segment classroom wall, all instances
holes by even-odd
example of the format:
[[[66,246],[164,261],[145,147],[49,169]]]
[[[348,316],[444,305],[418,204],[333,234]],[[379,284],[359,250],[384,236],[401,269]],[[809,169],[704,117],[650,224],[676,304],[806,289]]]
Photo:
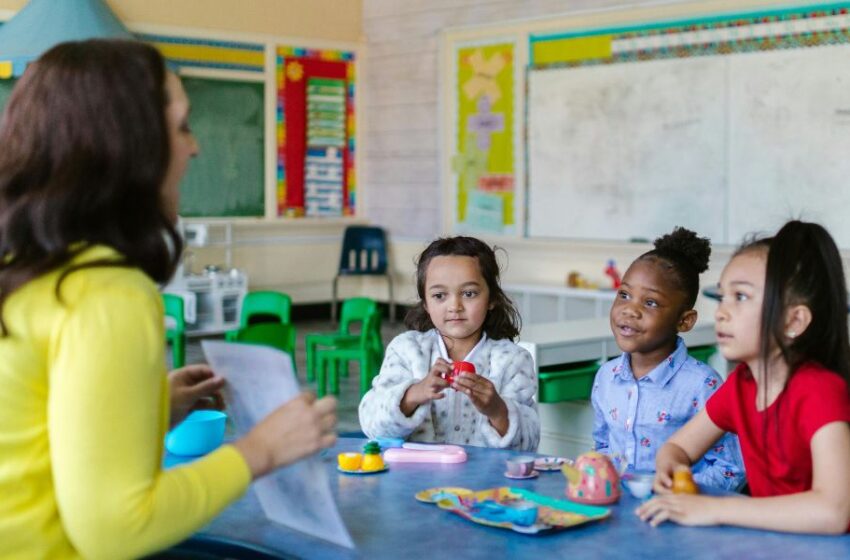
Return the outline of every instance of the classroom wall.
[[[500,29],[508,38],[518,20],[529,20],[536,29],[554,31],[705,15],[806,4],[800,1],[740,0],[666,0],[574,0],[569,2],[553,0],[522,1],[504,0],[363,0],[363,22],[366,45],[365,71],[361,73],[363,97],[361,185],[366,189],[364,216],[388,228],[396,244],[404,247],[396,252],[410,258],[428,239],[447,232],[448,214],[455,207],[446,197],[440,174],[442,160],[449,156],[440,152],[452,130],[441,130],[441,114],[448,110],[447,88],[441,84],[440,65],[451,57],[440,58],[441,35],[449,29],[468,28],[471,38],[499,37]],[[503,281],[563,285],[569,272],[575,270],[595,281],[606,282],[603,272],[607,258],[615,259],[622,272],[635,257],[652,247],[648,245],[613,242],[535,240],[513,237],[483,237],[507,250],[508,256]],[[715,284],[734,247],[715,247],[709,271],[702,278],[703,284]],[[700,297],[699,306],[705,315],[713,314],[713,304]],[[410,270],[409,262],[395,261],[397,273]],[[845,252],[845,264],[850,266],[850,254]]]
[[[712,1],[540,0],[250,0],[241,3],[228,0],[112,0],[108,2],[122,19],[130,23],[192,29],[205,28],[231,32],[282,35],[342,41],[361,40],[367,44],[359,72],[359,144],[362,148],[359,184],[362,205],[357,219],[285,222],[239,221],[234,227],[234,265],[247,271],[252,287],[288,291],[296,302],[329,301],[331,283],[338,260],[342,231],[347,224],[372,222],[387,227],[390,235],[390,260],[396,283],[396,299],[403,302],[415,301],[413,278],[415,256],[432,237],[444,233],[443,215],[449,205],[440,182],[440,119],[442,98],[439,80],[439,51],[441,32],[460,26],[508,26],[519,19],[534,18],[542,25],[562,26],[565,16],[576,25],[601,19],[623,22],[748,9],[789,3],[785,2],[716,0]],[[594,280],[604,281],[603,269],[607,258],[614,258],[622,269],[649,246],[619,243],[551,241],[514,238],[484,238],[506,249],[504,281],[563,284],[569,271],[578,271]],[[359,293],[386,300],[385,282],[366,278],[343,282],[343,295]],[[711,269],[703,278],[704,285],[715,282],[732,249],[715,247]],[[207,264],[224,264],[224,251],[220,247],[195,250],[196,270]],[[0,0],[0,16],[22,8],[27,0]],[[711,309],[710,302],[701,301],[707,314]]]
[[[360,41],[362,37],[362,0],[247,0],[239,2],[232,0],[107,0],[108,4],[123,22],[218,30],[242,33],[277,35],[339,41]],[[26,4],[27,0],[0,0],[0,10],[18,10]]]
[[[209,37],[214,39],[222,32],[230,39],[243,36],[248,40],[262,40],[263,35],[290,39],[297,45],[299,39],[309,40],[312,46],[328,44],[359,42],[362,38],[362,0],[246,0],[239,2],[232,0],[107,0],[121,21],[131,26],[200,33],[210,29]],[[331,282],[337,267],[342,234],[347,224],[367,222],[360,218],[344,220],[338,219],[316,220],[309,219],[268,221],[245,219],[234,222],[231,264],[247,272],[251,289],[277,289],[291,294],[297,303],[329,301],[331,292]],[[206,264],[224,265],[227,261],[226,247],[218,246],[191,249],[193,270],[199,273]],[[341,296],[374,293],[376,297],[386,298],[386,288],[379,282],[371,283],[354,279],[341,282]],[[0,0],[0,19],[12,17],[28,0]]]
[[[443,231],[442,217],[444,207],[451,206],[444,198],[440,180],[440,121],[441,85],[439,81],[439,50],[441,33],[450,28],[473,25],[482,26],[528,18],[545,18],[570,12],[656,5],[658,0],[575,0],[567,2],[560,0],[519,1],[513,0],[363,0],[363,22],[367,58],[365,71],[362,75],[366,119],[360,124],[363,144],[361,182],[371,190],[364,213],[372,220],[387,226],[394,235],[430,237]],[[680,0],[667,4],[687,4]]]

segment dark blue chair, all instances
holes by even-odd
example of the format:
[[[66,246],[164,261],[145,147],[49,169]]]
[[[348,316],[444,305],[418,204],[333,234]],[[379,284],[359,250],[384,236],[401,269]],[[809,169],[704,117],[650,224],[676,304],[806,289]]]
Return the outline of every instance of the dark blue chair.
[[[344,233],[342,248],[338,270],[333,282],[331,316],[332,322],[336,324],[337,314],[338,290],[338,282],[341,277],[348,276],[362,276],[366,275],[383,276],[387,277],[389,293],[390,321],[395,322],[395,307],[392,277],[388,269],[387,247],[385,234],[382,228],[371,226],[348,226]]]

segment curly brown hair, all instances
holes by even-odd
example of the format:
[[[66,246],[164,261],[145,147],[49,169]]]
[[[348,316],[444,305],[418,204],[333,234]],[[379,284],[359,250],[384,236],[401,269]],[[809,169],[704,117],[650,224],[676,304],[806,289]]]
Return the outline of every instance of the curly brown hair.
[[[424,305],[425,295],[426,275],[429,263],[436,256],[467,256],[476,258],[479,264],[481,273],[488,286],[491,308],[488,312],[482,329],[490,339],[506,339],[514,340],[519,334],[521,327],[521,318],[513,302],[502,290],[499,283],[500,270],[496,259],[495,250],[482,241],[473,237],[458,236],[435,239],[417,258],[416,284],[420,302],[407,312],[404,322],[408,328],[422,332],[433,329],[434,325]]]

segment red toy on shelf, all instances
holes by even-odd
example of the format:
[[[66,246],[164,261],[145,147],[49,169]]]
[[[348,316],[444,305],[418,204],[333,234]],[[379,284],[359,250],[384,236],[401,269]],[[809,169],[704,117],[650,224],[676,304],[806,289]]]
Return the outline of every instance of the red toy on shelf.
[[[621,284],[621,277],[619,272],[616,267],[615,261],[613,259],[609,259],[605,268],[604,273],[611,279],[612,285],[612,289],[618,289]]]

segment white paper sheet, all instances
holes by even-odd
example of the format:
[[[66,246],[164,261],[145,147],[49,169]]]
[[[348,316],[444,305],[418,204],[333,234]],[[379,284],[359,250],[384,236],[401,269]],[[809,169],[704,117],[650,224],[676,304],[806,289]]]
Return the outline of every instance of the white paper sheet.
[[[227,380],[226,400],[229,413],[239,434],[247,433],[255,424],[276,408],[299,394],[299,388],[288,355],[275,349],[263,346],[204,340],[202,344],[206,359],[215,372]],[[326,472],[318,457],[314,456],[277,471],[255,482],[253,487],[266,516],[273,521],[318,538],[349,548],[354,548],[354,543],[338,511]]]

